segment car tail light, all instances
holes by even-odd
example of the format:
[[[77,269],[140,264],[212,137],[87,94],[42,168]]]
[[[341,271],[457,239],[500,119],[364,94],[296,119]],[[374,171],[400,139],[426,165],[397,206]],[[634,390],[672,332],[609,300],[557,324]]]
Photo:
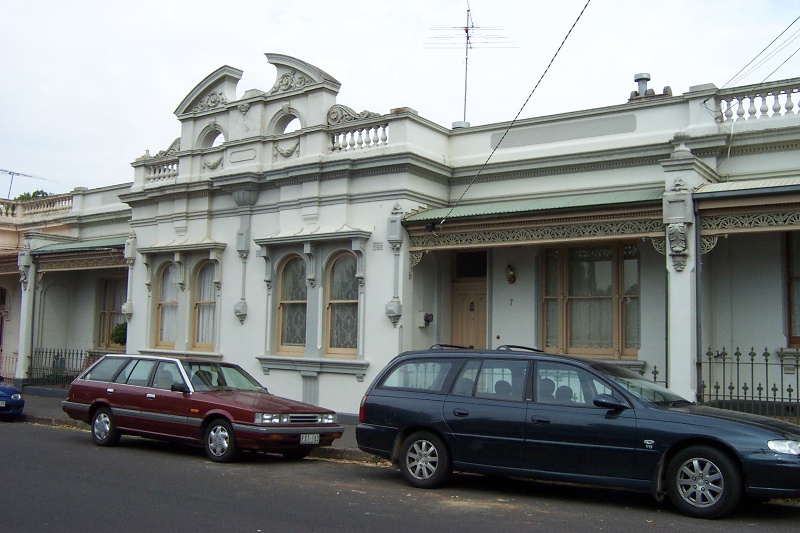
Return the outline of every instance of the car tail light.
[[[359,423],[365,423],[365,412],[364,414],[365,404],[367,399],[367,395],[364,395],[362,398],[359,409]]]

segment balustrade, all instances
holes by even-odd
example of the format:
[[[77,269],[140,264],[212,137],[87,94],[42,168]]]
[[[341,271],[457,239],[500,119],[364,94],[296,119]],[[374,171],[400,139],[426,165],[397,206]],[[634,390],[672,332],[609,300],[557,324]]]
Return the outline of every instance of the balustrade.
[[[353,125],[346,129],[338,131],[332,133],[332,149],[334,152],[360,149],[387,145],[389,141],[388,130],[388,123],[380,123],[382,124],[362,125]]]
[[[177,159],[169,161],[161,161],[145,165],[145,179],[146,183],[153,183],[175,178],[178,176],[179,170],[179,163]]]
[[[797,115],[800,111],[800,78],[789,80],[782,80],[779,85],[773,84],[762,84],[720,91],[717,96],[717,100],[719,107],[719,114],[717,118],[718,122],[732,122],[742,120],[762,120]]]

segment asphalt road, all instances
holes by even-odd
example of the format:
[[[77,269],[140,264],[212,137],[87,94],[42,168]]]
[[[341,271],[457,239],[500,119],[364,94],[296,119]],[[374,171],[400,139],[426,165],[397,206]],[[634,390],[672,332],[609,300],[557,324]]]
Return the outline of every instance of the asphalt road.
[[[470,475],[457,475],[450,486],[432,491],[413,489],[404,483],[397,472],[386,466],[316,459],[293,463],[276,456],[245,454],[241,462],[225,465],[208,462],[201,448],[126,437],[114,448],[96,448],[87,431],[19,423],[0,423],[0,530],[17,532],[170,531],[223,530],[233,532],[403,532],[584,531],[725,531],[785,532],[796,530],[800,522],[799,501],[749,504],[728,520],[710,522],[679,516],[669,503],[657,503],[649,495]]]

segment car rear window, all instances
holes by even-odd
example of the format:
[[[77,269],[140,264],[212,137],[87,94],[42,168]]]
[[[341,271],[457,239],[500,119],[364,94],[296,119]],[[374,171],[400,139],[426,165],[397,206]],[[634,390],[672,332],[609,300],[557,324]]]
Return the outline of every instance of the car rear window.
[[[108,381],[112,380],[119,370],[128,360],[127,358],[106,358],[102,360],[84,375],[84,379],[96,381]]]
[[[403,362],[391,371],[381,384],[381,388],[390,388],[420,390],[435,392],[442,392],[445,380],[453,365],[452,361],[434,360],[414,360]]]

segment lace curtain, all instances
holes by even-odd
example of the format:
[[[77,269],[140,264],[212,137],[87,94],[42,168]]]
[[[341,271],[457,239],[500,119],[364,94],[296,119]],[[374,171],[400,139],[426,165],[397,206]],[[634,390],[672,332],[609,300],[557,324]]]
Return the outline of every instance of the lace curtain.
[[[196,293],[196,301],[195,305],[196,311],[195,324],[196,335],[195,340],[196,344],[204,344],[209,345],[214,343],[214,332],[215,312],[216,304],[214,294],[214,277],[215,265],[212,263],[208,263],[200,269],[197,276]]]
[[[158,338],[159,342],[168,343],[174,343],[176,336],[177,300],[178,294],[177,273],[177,266],[171,265],[162,272],[159,296],[159,327]]]

